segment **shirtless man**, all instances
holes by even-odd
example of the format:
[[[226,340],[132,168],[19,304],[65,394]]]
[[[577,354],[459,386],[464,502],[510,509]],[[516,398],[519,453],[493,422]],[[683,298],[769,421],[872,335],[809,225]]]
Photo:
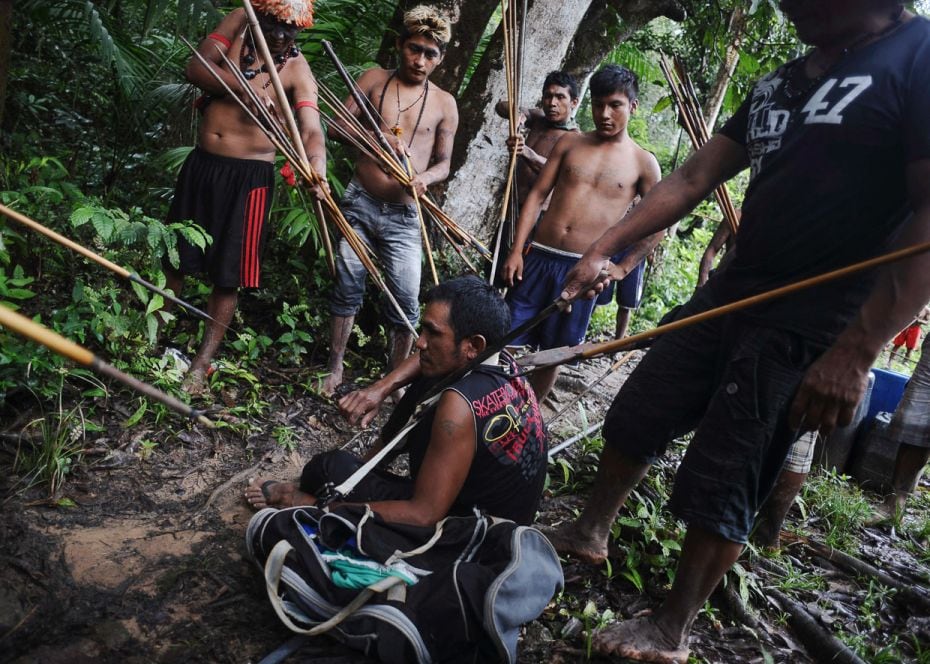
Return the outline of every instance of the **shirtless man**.
[[[569,132],[578,133],[574,117],[579,102],[577,81],[569,74],[559,70],[548,73],[544,81],[540,108],[519,108],[520,125],[526,129],[526,134],[508,138],[507,143],[509,149],[519,155],[515,170],[514,191],[518,214],[557,142]],[[501,237],[502,241],[498,266],[502,267],[511,248],[513,217],[507,216]],[[508,117],[508,105],[506,100],[498,103],[494,109],[502,117]],[[541,206],[542,213],[549,207],[548,197]],[[497,269],[498,286],[502,285],[501,269]]]
[[[519,217],[513,247],[503,267],[503,279],[514,288],[509,295],[513,327],[517,326],[532,318],[560,295],[565,276],[588,246],[611,226],[617,223],[636,195],[644,196],[661,177],[659,165],[654,156],[637,145],[627,134],[627,124],[637,105],[638,87],[635,75],[627,69],[609,64],[591,77],[592,112],[596,128],[593,132],[566,135],[556,145],[527,198]],[[514,341],[515,345],[529,344],[549,348],[580,343],[584,338],[594,305],[593,299],[574,303],[570,311],[552,316],[527,334]],[[637,244],[612,270],[612,278],[620,280],[660,241],[662,234],[658,233]],[[550,390],[559,372],[556,367],[534,373],[531,382],[541,403]],[[524,262],[523,248],[536,222],[542,203],[552,193],[550,208],[539,222],[535,238]]]
[[[522,207],[555,145],[568,132],[578,133],[574,117],[579,101],[578,83],[569,73],[554,70],[548,74],[544,81],[540,108],[520,109],[521,122],[527,131],[526,135],[508,139],[508,147],[519,155],[515,175],[516,191],[518,203]],[[503,117],[507,117],[508,109],[506,100],[496,104],[496,112]],[[547,207],[547,200],[543,205],[543,212]]]
[[[371,69],[362,74],[356,83],[383,119],[381,129],[399,153],[406,152],[415,175],[410,187],[421,197],[428,187],[448,177],[454,137],[458,122],[457,106],[453,96],[429,82],[429,76],[442,61],[451,33],[447,20],[432,7],[418,6],[405,13],[403,30],[397,41],[400,62],[397,70]],[[375,251],[384,266],[387,285],[404,311],[406,322],[391,307],[384,312],[390,326],[390,366],[395,367],[410,354],[413,338],[406,324],[416,326],[419,314],[418,295],[422,262],[420,226],[411,191],[402,186],[375,161],[359,154],[353,179],[346,189],[342,202],[343,213],[363,240]],[[331,345],[327,375],[321,391],[330,396],[342,382],[344,355],[356,314],[362,305],[366,271],[344,238],[339,245],[335,291],[331,303]],[[344,141],[345,125],[329,128],[330,138]],[[350,96],[345,105],[358,116],[360,111]]]
[[[180,239],[179,244],[180,264],[178,269],[166,264],[167,286],[180,295],[185,274],[206,273],[214,286],[206,307],[213,320],[206,327],[202,343],[190,367],[184,387],[193,394],[203,393],[207,369],[235,312],[239,288],[257,288],[260,282],[260,257],[267,233],[266,219],[271,206],[275,147],[201,62],[193,56],[186,69],[186,77],[205,92],[199,103],[203,113],[197,146],[182,167],[167,222],[192,219],[208,231],[213,241],[204,251]],[[317,107],[317,86],[307,61],[293,42],[299,30],[312,24],[311,3],[297,0],[287,3],[253,0],[258,19],[284,88],[294,106],[302,140],[312,166],[324,177],[326,169],[325,144]],[[221,52],[239,66],[259,97],[274,99],[267,68],[254,42],[244,8],[229,13],[197,48],[212,70],[234,90],[239,90],[238,82],[221,57]]]

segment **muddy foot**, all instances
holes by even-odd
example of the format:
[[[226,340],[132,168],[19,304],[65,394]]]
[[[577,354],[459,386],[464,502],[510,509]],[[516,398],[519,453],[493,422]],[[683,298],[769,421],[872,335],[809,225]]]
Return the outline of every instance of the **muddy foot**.
[[[182,384],[181,389],[194,398],[202,397],[209,390],[205,371],[200,369],[196,369],[188,372]]]
[[[899,526],[903,515],[903,506],[899,509],[897,505],[893,503],[890,504],[886,502],[881,505],[874,511],[872,515],[863,522],[863,526],[880,528],[882,527]]]
[[[553,545],[557,552],[561,554],[569,554],[584,562],[595,564],[601,564],[606,560],[608,552],[606,541],[585,536],[578,532],[572,523],[553,528],[544,528],[540,529]]]
[[[295,483],[272,480],[262,478],[257,480],[252,477],[249,482],[243,496],[256,511],[268,507],[283,508],[301,505],[312,505],[316,503],[315,497],[300,491]]]
[[[686,664],[690,651],[684,644],[674,642],[648,617],[628,620],[604,629],[594,636],[593,647],[598,653],[623,657],[636,661],[658,664]]]
[[[343,381],[341,372],[339,373],[332,373],[328,375],[319,382],[318,393],[325,398],[332,398]]]

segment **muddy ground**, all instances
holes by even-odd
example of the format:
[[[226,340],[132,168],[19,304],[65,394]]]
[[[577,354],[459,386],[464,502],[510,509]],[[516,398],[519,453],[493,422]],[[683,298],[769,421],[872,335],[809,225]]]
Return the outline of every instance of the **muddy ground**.
[[[15,662],[256,662],[290,638],[269,607],[256,566],[245,558],[243,535],[252,512],[241,497],[248,477],[293,477],[313,453],[337,447],[359,448],[374,438],[374,428],[361,433],[346,426],[331,403],[299,389],[289,398],[283,385],[302,383],[302,376],[270,371],[261,376],[270,406],[246,435],[226,429],[209,432],[177,425],[123,428],[120,424],[133,410],[128,395],[110,397],[104,431],[87,435],[85,457],[71,472],[60,495],[74,502],[70,507],[49,505],[44,487],[21,491],[10,465],[16,427],[34,414],[11,411],[5,414],[2,462],[5,499],[0,527],[0,660]],[[621,575],[568,560],[564,565],[567,592],[527,629],[520,654],[524,663],[584,661],[587,643],[582,609],[591,600],[596,611],[587,621],[593,625],[608,607],[623,618],[657,606],[665,592],[664,579],[646,578],[643,594]],[[754,597],[763,613],[742,617],[730,594],[698,618],[691,643],[694,662],[812,662],[779,607]],[[824,562],[836,610],[819,603],[818,621],[823,628],[858,621],[864,584]],[[927,608],[890,600],[876,609],[881,616],[874,639],[897,633],[916,635],[926,644]],[[368,661],[326,638],[318,638],[288,661],[353,664]],[[635,357],[583,400],[589,423],[599,420],[616,389],[639,358]],[[569,401],[583,384],[600,375],[611,362],[604,360],[587,365],[558,386],[549,415]],[[581,497],[563,494],[546,499],[540,521],[550,523],[567,518],[581,505]],[[578,431],[584,424],[575,410],[555,426],[554,444]],[[866,544],[872,547],[872,559],[881,559],[894,544],[879,532],[866,531]],[[293,451],[277,443],[270,433],[281,424],[298,432]],[[898,554],[897,576],[909,568],[929,579],[927,569],[907,554]],[[564,452],[572,464],[583,466],[585,447],[578,445]],[[620,570],[625,554],[620,548],[612,552],[613,567]],[[799,566],[814,564],[800,550],[792,555]],[[818,597],[812,592],[806,599],[815,612]],[[674,459],[661,470],[671,475]]]

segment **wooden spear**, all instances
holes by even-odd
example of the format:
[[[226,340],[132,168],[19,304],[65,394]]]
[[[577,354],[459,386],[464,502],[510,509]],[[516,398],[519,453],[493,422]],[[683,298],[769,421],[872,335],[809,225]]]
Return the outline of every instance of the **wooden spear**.
[[[0,325],[50,349],[54,352],[107,377],[117,380],[130,388],[207,427],[214,428],[214,423],[197,410],[166,393],[109,365],[87,349],[69,340],[5,306],[0,305]]]
[[[265,38],[250,0],[243,0],[243,5],[246,12],[251,30],[253,41],[259,50],[278,100],[278,105],[283,114],[294,145],[302,162],[310,164],[296,122],[293,112],[279,76]],[[314,209],[320,224],[327,261],[331,274],[335,277],[335,266],[333,249],[328,232],[327,224],[320,200],[314,197]]]
[[[665,324],[650,330],[621,339],[602,343],[584,343],[576,346],[555,348],[526,355],[516,361],[523,367],[541,368],[559,365],[569,362],[583,360],[614,352],[680,329],[756,305],[780,298],[793,293],[839,279],[873,268],[908,258],[930,250],[930,242],[924,242],[816,276],[805,279]]]
[[[216,323],[215,319],[205,312],[184,301],[165,290],[158,287],[143,279],[136,273],[119,266],[100,255],[50,229],[36,221],[0,203],[0,212],[9,218],[42,234],[59,244],[80,254],[123,278],[140,285],[185,309],[201,319]]]
[[[697,102],[696,94],[693,84],[684,69],[684,65],[676,59],[676,74],[663,55],[660,59],[660,67],[670,87],[675,105],[678,110],[681,122],[690,139],[695,150],[700,149],[709,139],[709,133]],[[713,192],[725,220],[735,237],[738,225],[738,220],[733,203],[725,184],[721,183]]]
[[[388,157],[395,152],[381,129],[380,123],[372,115],[368,99],[364,96],[335,53],[330,42],[323,40],[321,42],[326,53],[331,60],[363,116],[371,128]],[[413,196],[427,253],[429,265],[432,273],[434,283],[438,285],[438,277],[434,263],[426,226],[417,192],[413,190]],[[408,178],[408,186],[414,174],[408,158],[404,154],[402,167]]]
[[[295,168],[309,183],[316,184],[323,180],[310,164],[301,161],[292,147],[288,146],[286,136],[278,137],[274,130],[277,126],[275,119],[271,117],[235,65],[220,51],[221,56],[257,109],[262,113],[268,127],[260,120],[219,75],[215,73],[195,47],[182,37],[182,40],[227,92],[240,106],[247,116],[251,118],[277,149],[294,161]],[[324,201],[333,215],[339,229],[361,261],[378,288],[385,294],[391,304],[400,314],[414,338],[417,338],[416,330],[408,321],[396,299],[390,291],[367,252],[367,248],[344,218],[339,208],[329,191],[324,189]]]
[[[510,16],[513,12],[513,0],[509,4],[505,0],[501,0],[502,10],[502,25],[504,49],[504,70],[508,93],[508,110],[509,136],[512,140],[517,134],[517,115],[518,111],[513,68],[513,49],[515,42],[512,37],[510,25],[513,21]],[[503,238],[503,229],[510,209],[509,205],[518,157],[515,149],[510,154],[506,181],[499,216],[489,279],[489,283],[494,284]]]

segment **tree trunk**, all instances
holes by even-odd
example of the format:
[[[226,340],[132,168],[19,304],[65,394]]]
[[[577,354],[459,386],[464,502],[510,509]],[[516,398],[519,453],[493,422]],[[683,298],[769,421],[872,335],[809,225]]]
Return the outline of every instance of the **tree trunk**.
[[[508,131],[506,121],[495,113],[494,104],[506,97],[506,84],[503,70],[502,35],[499,27],[465,92],[459,98],[460,122],[452,165],[452,175],[446,187],[444,209],[461,224],[484,238],[493,237],[509,156],[505,144]],[[538,98],[542,82],[547,73],[561,67],[568,53],[574,69],[585,71],[585,75],[597,66],[616,44],[620,35],[624,38],[656,16],[666,14],[678,19],[684,18],[684,10],[678,0],[610,0],[611,10],[604,8],[609,3],[587,0],[538,0],[528,8],[521,96],[526,105]],[[618,15],[623,23],[617,28],[606,32],[602,27],[605,22],[616,25]]]
[[[6,97],[8,79],[11,60],[12,40],[12,13],[13,7],[12,0],[0,0],[0,126],[2,126]]]
[[[452,23],[452,36],[443,61],[431,77],[431,81],[456,96],[463,81],[472,57],[495,10],[500,5],[498,0],[439,0],[429,3],[447,15]],[[376,60],[382,67],[393,68],[397,65],[395,49],[396,39],[401,29],[403,13],[414,6],[423,4],[423,0],[400,0],[383,38]]]
[[[705,101],[703,112],[708,129],[712,132],[734,72],[739,60],[739,51],[746,24],[747,16],[745,9],[741,5],[737,5],[730,16],[727,34],[732,37],[725,50],[724,57],[719,67],[712,86]]]
[[[496,216],[508,161],[506,142],[508,132],[506,120],[496,114],[494,108],[496,102],[506,98],[507,90],[503,67],[502,30],[499,26],[464,93],[459,97],[459,113],[460,121],[452,166],[454,174],[446,189],[445,210],[464,227],[477,232],[486,238],[493,233],[489,219]],[[535,98],[546,74],[558,67],[591,0],[568,0],[553,2],[539,0],[528,8],[526,24],[522,98],[528,101]]]
[[[609,0],[605,2],[592,2],[581,23],[568,49],[562,69],[573,75],[583,91],[590,76],[616,46],[658,16],[665,16],[676,21],[683,21],[687,15],[681,3],[676,0]]]

